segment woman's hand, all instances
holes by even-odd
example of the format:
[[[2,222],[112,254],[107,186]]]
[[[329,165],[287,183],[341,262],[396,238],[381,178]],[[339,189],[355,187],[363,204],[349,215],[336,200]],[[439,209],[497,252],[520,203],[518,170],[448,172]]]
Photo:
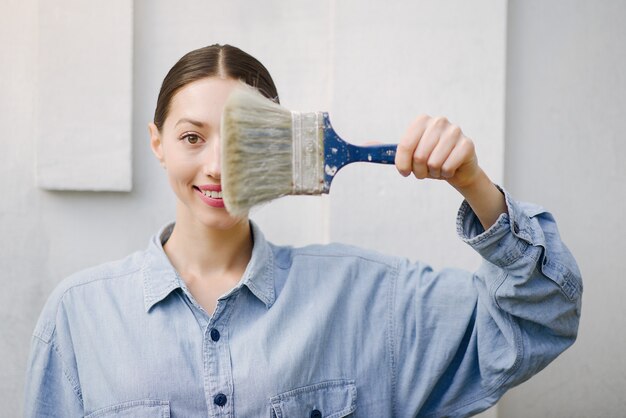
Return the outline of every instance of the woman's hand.
[[[465,136],[459,127],[450,123],[445,117],[438,117],[434,118],[427,115],[420,115],[410,125],[398,146],[395,162],[398,170],[405,177],[413,173],[416,178],[421,179],[429,178],[434,179],[443,179],[456,188],[466,187],[478,179],[481,170],[478,164],[473,141]]]
[[[413,173],[416,178],[421,179],[429,178],[445,180],[462,194],[475,212],[484,228],[488,229],[507,208],[503,194],[497,189],[479,166],[473,141],[465,136],[459,127],[450,123],[445,117],[439,117],[433,118],[427,115],[419,115],[409,127],[397,147],[395,162],[398,171],[405,177]]]

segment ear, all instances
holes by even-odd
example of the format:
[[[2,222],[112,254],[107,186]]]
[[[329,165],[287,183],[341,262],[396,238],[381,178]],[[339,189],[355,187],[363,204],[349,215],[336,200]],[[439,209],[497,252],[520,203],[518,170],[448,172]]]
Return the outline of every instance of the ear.
[[[164,155],[162,142],[161,135],[158,129],[154,123],[150,122],[148,125],[148,128],[150,136],[150,145],[152,150],[156,157],[160,162],[163,167],[165,167]]]

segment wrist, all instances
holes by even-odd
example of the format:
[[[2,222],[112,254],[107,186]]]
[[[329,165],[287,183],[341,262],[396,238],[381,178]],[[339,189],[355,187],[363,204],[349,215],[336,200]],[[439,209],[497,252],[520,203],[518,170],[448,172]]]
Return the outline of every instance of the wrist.
[[[453,184],[453,187],[467,200],[473,196],[479,194],[492,187],[495,187],[485,172],[479,167],[478,167],[476,172],[469,181],[462,184]]]
[[[494,185],[486,174],[480,169],[474,180],[462,186],[454,186],[463,196],[479,219],[485,230],[495,223],[500,214],[507,211],[506,203],[503,193]]]

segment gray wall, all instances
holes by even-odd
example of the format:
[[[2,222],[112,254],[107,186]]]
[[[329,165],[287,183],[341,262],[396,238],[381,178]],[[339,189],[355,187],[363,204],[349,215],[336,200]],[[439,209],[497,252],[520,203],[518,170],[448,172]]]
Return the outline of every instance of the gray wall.
[[[554,0],[510,0],[508,14],[506,144],[505,178],[508,188],[521,198],[536,201],[551,209],[557,217],[562,235],[577,258],[584,277],[583,313],[578,342],[552,365],[533,379],[510,392],[499,404],[500,417],[625,417],[626,412],[626,306],[623,301],[626,288],[623,273],[626,194],[625,142],[626,119],[626,2],[619,0],[588,1]]]
[[[372,140],[395,141],[413,117],[422,112],[446,115],[475,140],[481,163],[496,182],[505,183],[517,197],[542,203],[557,215],[563,235],[578,258],[587,281],[580,342],[548,369],[510,393],[498,406],[498,416],[618,416],[626,405],[619,389],[625,384],[626,366],[619,355],[625,337],[608,324],[624,325],[624,311],[618,304],[619,291],[625,289],[616,273],[619,220],[626,199],[617,182],[624,177],[616,134],[625,121],[618,116],[624,109],[624,30],[619,24],[626,11],[623,2],[511,0],[505,1],[432,0],[367,3],[358,0],[270,1],[250,9],[250,2],[185,0],[177,2],[141,0],[133,1],[132,192],[47,192],[35,186],[36,131],[34,110],[39,99],[38,68],[39,9],[37,0],[0,0],[0,125],[2,129],[0,160],[0,268],[3,288],[0,297],[0,416],[20,416],[25,367],[31,331],[47,295],[61,279],[76,270],[120,257],[145,246],[151,233],[174,216],[174,197],[158,164],[149,151],[146,124],[151,118],[161,79],[172,64],[186,51],[215,42],[236,44],[259,58],[272,72],[285,106],[299,110],[328,110],[339,134],[356,143]],[[273,242],[299,245],[314,242],[343,241],[430,262],[436,267],[448,265],[473,269],[480,260],[454,236],[454,216],[460,200],[452,189],[438,182],[417,183],[400,177],[388,167],[353,166],[343,170],[336,179],[330,196],[285,198],[256,210],[252,215]]]

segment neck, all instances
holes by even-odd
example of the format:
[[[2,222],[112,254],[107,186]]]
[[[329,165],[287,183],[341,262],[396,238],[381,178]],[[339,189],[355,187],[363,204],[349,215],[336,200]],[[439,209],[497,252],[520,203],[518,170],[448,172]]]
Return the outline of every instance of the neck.
[[[247,217],[227,229],[218,229],[208,227],[192,219],[182,216],[178,216],[172,234],[164,246],[165,251],[176,270],[183,275],[190,273],[198,277],[211,277],[228,272],[238,272],[243,273],[251,257],[252,249],[252,237]]]

